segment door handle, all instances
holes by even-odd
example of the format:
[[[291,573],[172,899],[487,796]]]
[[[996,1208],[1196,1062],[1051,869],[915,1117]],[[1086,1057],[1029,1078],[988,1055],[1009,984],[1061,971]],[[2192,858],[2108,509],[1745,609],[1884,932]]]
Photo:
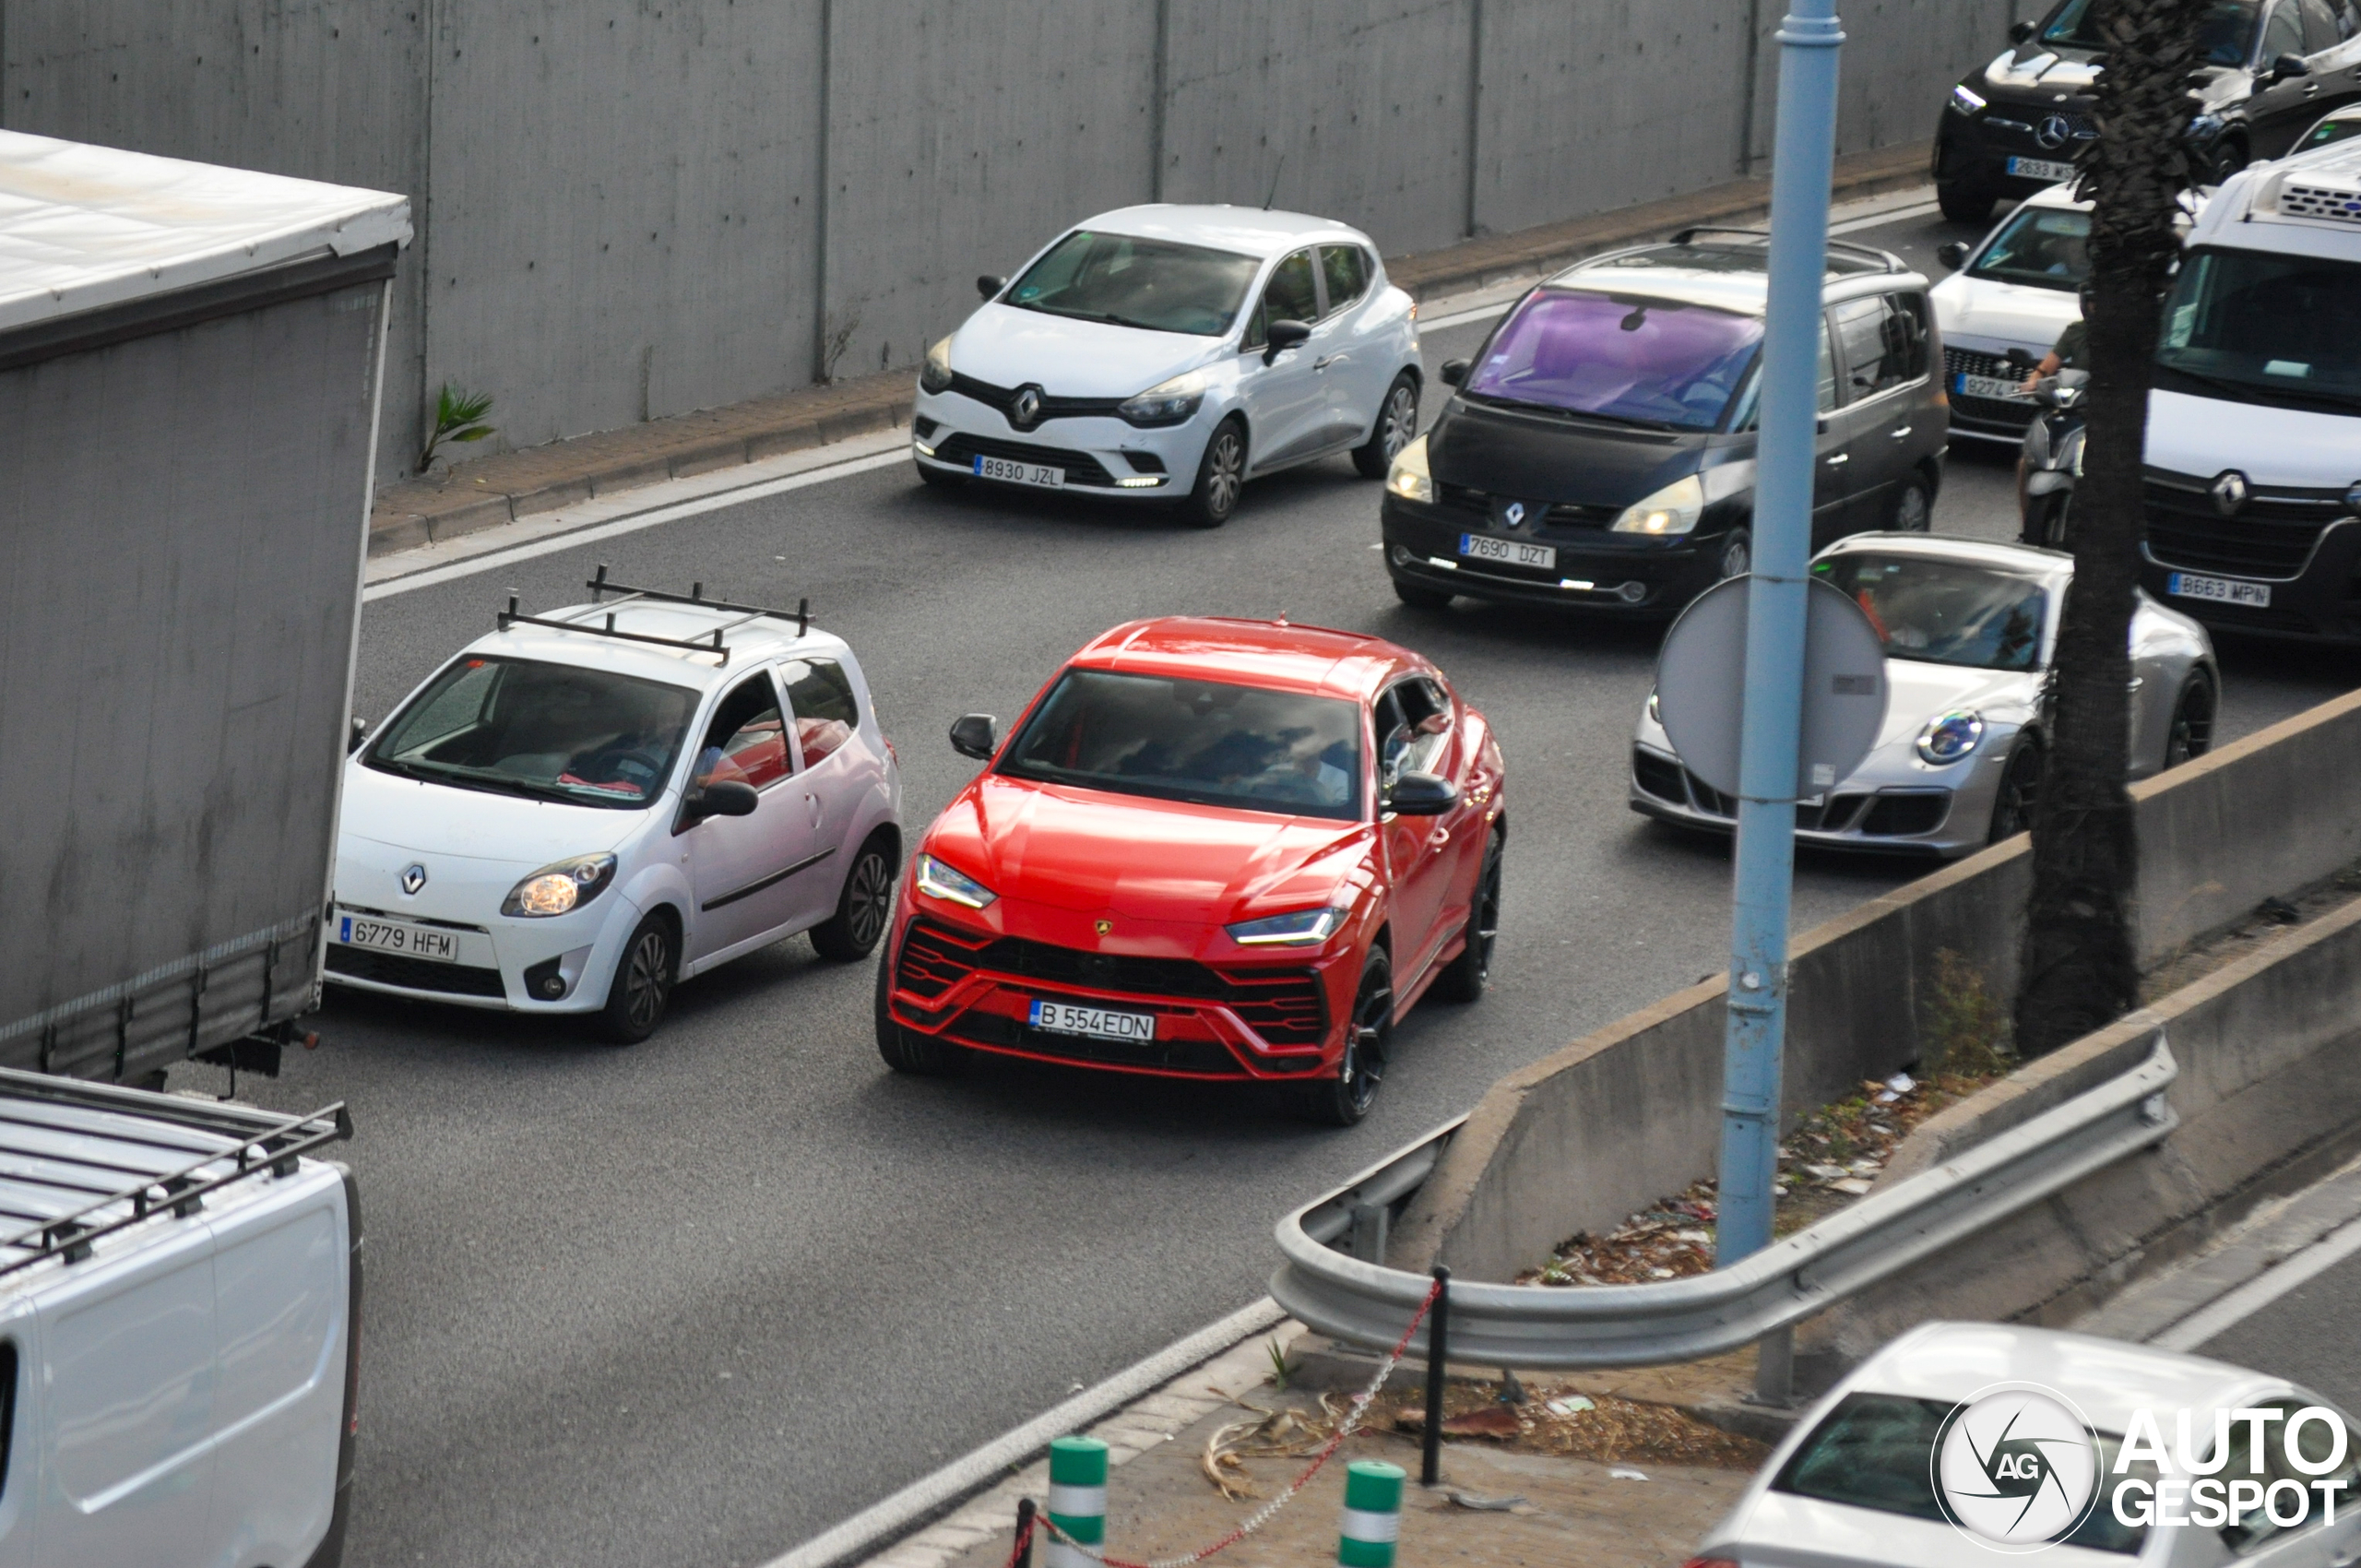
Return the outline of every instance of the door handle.
[[[1908,437],[1913,432],[1913,427],[1909,425],[1901,425],[1890,432],[1891,438],[1896,441],[1901,441]]]
[[[817,793],[808,793],[805,797],[811,825],[816,828],[822,825],[824,814],[823,803]]]
[[[1437,829],[1428,839],[1429,848],[1440,848],[1449,842],[1451,835],[1448,829]]]
[[[1332,364],[1347,361],[1349,356],[1346,353],[1338,353],[1321,357],[1315,360],[1313,366],[1315,371],[1323,371]]]
[[[2133,692],[2139,691],[2143,683],[2143,678],[2135,676],[2128,683],[2127,690]]]
[[[1824,460],[1829,466],[1835,467],[1842,466],[1849,461],[1850,454],[1841,452],[1831,456]]]

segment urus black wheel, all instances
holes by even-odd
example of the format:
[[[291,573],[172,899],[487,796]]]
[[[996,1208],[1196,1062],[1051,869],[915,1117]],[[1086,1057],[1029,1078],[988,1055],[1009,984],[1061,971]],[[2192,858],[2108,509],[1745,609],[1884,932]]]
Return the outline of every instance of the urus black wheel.
[[[599,1016],[599,1033],[613,1042],[631,1045],[649,1038],[663,1019],[678,970],[678,950],[670,921],[660,915],[651,913],[635,928],[619,959],[605,1007]]]
[[[1325,1125],[1352,1126],[1363,1119],[1376,1099],[1384,1076],[1393,1024],[1394,996],[1389,960],[1382,950],[1373,948],[1365,959],[1345,1039],[1338,1076],[1304,1086],[1303,1111],[1308,1120]]]
[[[872,952],[885,929],[890,915],[896,869],[886,839],[880,835],[864,843],[847,873],[834,916],[811,931],[813,945],[823,956],[840,962],[857,961]]]
[[[1496,831],[1487,841],[1472,899],[1465,949],[1439,976],[1433,989],[1436,995],[1452,1002],[1473,1003],[1480,998],[1487,985],[1499,927],[1502,873],[1503,844],[1501,835]]]

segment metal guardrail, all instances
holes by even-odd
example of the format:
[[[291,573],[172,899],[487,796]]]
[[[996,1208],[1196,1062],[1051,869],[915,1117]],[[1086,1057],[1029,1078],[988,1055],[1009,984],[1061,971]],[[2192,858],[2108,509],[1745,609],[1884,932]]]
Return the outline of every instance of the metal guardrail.
[[[1792,1325],[2165,1137],[2178,1123],[2164,1094],[2178,1073],[2161,1029],[2149,1056],[2135,1068],[1770,1246],[1726,1269],[1657,1284],[1564,1288],[1452,1281],[1447,1355],[1461,1362],[1539,1370],[1646,1365],[1691,1360],[1738,1348]],[[1382,1266],[1382,1216],[1409,1200],[1461,1123],[1453,1123],[1368,1171],[1345,1188],[1287,1216],[1276,1228],[1284,1262],[1271,1281],[1271,1295],[1293,1316],[1336,1339],[1374,1348],[1391,1348],[1433,1284],[1429,1277]],[[1326,1243],[1349,1233],[1356,1244],[1350,1256]],[[1423,1328],[1411,1348],[1425,1353]]]

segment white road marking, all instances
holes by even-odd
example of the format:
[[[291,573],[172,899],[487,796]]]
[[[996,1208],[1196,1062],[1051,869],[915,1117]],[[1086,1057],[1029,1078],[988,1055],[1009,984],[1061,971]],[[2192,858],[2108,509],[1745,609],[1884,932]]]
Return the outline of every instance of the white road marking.
[[[2177,1323],[2149,1342],[2161,1348],[2191,1354],[2224,1332],[2361,1250],[2361,1221],[2351,1222]]]

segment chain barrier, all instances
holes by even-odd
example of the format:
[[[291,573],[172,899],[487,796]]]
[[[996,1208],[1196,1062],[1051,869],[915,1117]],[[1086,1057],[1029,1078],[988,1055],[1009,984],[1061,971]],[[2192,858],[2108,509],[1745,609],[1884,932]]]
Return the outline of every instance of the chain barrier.
[[[1188,1554],[1140,1562],[1108,1555],[1101,1547],[1078,1541],[1059,1527],[1045,1510],[1036,1513],[1020,1531],[1007,1568],[1019,1568],[1019,1559],[1026,1550],[1035,1529],[1105,1568],[1192,1568],[1258,1531],[1301,1492],[1358,1426],[1369,1407],[1406,1352],[1410,1340],[1442,1292],[1444,1283],[1438,1278],[1410,1319],[1396,1345],[1384,1358],[1367,1387],[1353,1396],[1347,1414],[1331,1439],[1286,1489],[1214,1543]]]

